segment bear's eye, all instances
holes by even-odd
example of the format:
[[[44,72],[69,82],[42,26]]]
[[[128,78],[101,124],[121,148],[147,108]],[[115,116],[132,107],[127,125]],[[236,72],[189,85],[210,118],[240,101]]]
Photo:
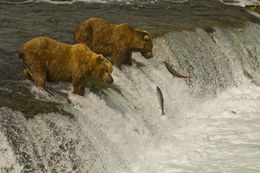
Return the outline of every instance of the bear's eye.
[[[107,68],[106,70],[107,74],[109,72]]]

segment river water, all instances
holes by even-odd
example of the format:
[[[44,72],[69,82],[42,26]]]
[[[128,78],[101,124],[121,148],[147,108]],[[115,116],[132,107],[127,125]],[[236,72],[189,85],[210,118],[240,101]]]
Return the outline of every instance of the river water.
[[[250,173],[260,172],[260,32],[259,18],[250,14],[241,6],[226,5],[216,0],[180,1],[103,1],[28,1],[14,0],[0,2],[0,140],[0,172],[70,172],[113,173],[189,173],[205,172]],[[37,88],[23,77],[23,71],[17,52],[25,42],[37,36],[45,36],[68,43],[73,44],[73,33],[79,24],[91,17],[100,17],[114,23],[130,23],[133,27],[150,31],[154,39],[154,57],[148,61],[138,53],[133,54],[134,63],[132,67],[123,66],[121,71],[115,67],[113,74],[115,87],[102,90],[87,89],[84,97],[72,94],[72,86],[68,83],[49,83],[47,87],[56,95],[51,96]],[[173,78],[162,63],[166,60],[183,73],[192,73],[192,79]],[[166,116],[162,116],[156,92],[157,85],[161,88],[164,98]]]

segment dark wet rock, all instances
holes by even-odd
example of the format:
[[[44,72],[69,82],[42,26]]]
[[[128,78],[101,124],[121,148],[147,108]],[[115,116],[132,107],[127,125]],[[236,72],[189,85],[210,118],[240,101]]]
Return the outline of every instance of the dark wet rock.
[[[0,107],[8,107],[14,110],[20,111],[24,113],[23,115],[27,118],[31,118],[36,115],[42,113],[50,113],[52,112],[62,114],[60,115],[73,116],[68,112],[63,109],[64,105],[59,103],[48,101],[37,99],[35,97],[31,92],[25,85],[24,83],[16,82],[13,83],[13,85],[7,82],[6,83],[2,81],[1,83],[0,98]],[[7,88],[5,88],[4,85],[8,85],[6,84],[11,85]]]
[[[207,27],[203,28],[204,31],[210,34],[211,33],[215,32],[215,29],[211,27]]]

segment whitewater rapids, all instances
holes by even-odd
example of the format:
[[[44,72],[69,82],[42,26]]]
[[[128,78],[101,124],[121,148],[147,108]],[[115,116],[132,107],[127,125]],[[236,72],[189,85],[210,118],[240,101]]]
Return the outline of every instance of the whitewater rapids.
[[[259,85],[260,63],[260,26],[249,22],[246,28],[213,28],[214,32],[209,33],[199,28],[194,32],[188,31],[174,32],[155,39],[154,44],[154,58],[146,61],[138,52],[132,55],[139,65],[135,64],[131,67],[123,66],[121,73],[116,67],[113,73],[116,87],[120,88],[121,92],[111,89],[105,89],[101,95],[96,95],[87,89],[84,97],[78,96],[71,93],[71,85],[67,88],[60,84],[50,84],[49,87],[69,94],[70,104],[64,104],[64,109],[72,114],[72,117],[53,113],[37,115],[29,119],[25,119],[21,112],[4,107],[0,108],[0,147],[1,155],[0,164],[0,172],[81,172],[104,173],[161,173],[234,172],[260,172],[260,89]],[[192,72],[192,79],[183,79],[173,78],[162,63],[166,60],[170,61],[174,67],[184,73]],[[166,116],[162,116],[156,92],[157,85],[161,88],[164,98]],[[32,85],[28,85],[35,97],[50,99],[55,102],[60,102],[55,98],[50,98]]]

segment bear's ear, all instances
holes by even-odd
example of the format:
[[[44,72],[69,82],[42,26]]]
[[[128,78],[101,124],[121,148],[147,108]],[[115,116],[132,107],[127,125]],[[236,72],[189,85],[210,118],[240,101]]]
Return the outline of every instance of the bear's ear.
[[[150,39],[151,38],[147,35],[145,35],[144,38],[145,41],[149,41]]]
[[[98,64],[99,64],[104,61],[104,58],[100,55],[99,55],[96,60]]]

